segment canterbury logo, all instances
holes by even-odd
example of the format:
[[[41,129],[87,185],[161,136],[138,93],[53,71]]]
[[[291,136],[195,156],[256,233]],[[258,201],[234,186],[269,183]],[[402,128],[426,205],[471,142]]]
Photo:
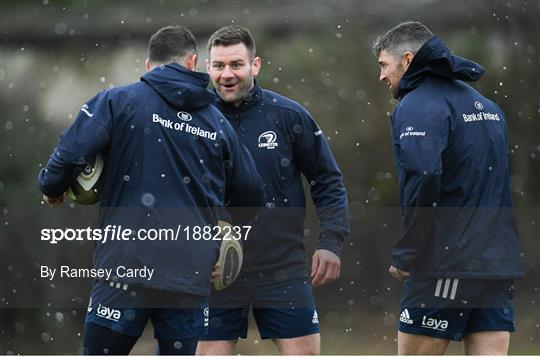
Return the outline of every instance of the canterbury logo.
[[[90,117],[93,117],[93,114],[89,112],[89,106],[86,104],[84,104],[81,109],[82,113],[83,112]]]
[[[204,325],[202,326],[207,327],[209,326],[209,309],[207,306],[206,309],[205,307],[203,311],[204,319]]]
[[[87,312],[89,313],[93,310],[92,305],[92,297],[89,298],[89,303],[87,308]]]
[[[439,278],[436,287],[435,291],[434,296],[439,297],[445,298],[449,298],[450,300],[454,300],[456,295],[459,281],[458,277],[453,279],[451,278]],[[443,280],[444,282],[444,288],[443,285]],[[440,293],[442,289],[442,294]]]

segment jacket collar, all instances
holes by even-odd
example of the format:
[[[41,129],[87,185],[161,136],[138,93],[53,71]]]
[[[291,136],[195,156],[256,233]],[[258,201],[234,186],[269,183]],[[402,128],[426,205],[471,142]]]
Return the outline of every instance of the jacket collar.
[[[239,106],[236,106],[232,103],[228,103],[223,100],[218,96],[214,88],[214,92],[216,95],[217,103],[222,111],[227,112],[238,112],[238,111],[242,112],[247,110],[258,104],[262,99],[262,90],[258,84],[258,82],[254,79],[254,85],[250,92],[246,95],[242,101]]]

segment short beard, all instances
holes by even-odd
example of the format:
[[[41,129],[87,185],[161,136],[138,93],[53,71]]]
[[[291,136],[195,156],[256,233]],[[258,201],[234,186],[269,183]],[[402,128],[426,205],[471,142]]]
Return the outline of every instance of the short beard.
[[[405,72],[405,70],[402,64],[400,62],[396,68],[396,70],[399,74],[400,80],[396,85],[396,86],[391,87],[391,93],[394,99],[398,99],[399,101],[399,90],[401,79],[402,79]]]
[[[220,91],[216,91],[219,97],[227,103],[238,104],[247,97],[253,87],[254,83],[254,78],[255,77],[251,76],[250,77],[246,82],[239,82],[239,90],[234,98],[226,98]],[[243,85],[246,84],[245,86]]]

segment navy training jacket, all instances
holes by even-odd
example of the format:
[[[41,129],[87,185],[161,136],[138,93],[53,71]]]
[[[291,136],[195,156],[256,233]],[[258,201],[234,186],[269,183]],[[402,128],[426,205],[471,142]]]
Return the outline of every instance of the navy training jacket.
[[[512,205],[506,118],[499,107],[463,81],[477,81],[485,71],[482,66],[452,54],[439,38],[433,36],[416,54],[400,83],[398,95],[400,101],[392,115],[393,144],[399,181],[404,232],[393,250],[394,266],[420,276],[426,274],[435,277],[449,277],[487,279],[510,279],[523,277],[521,252]]]
[[[158,67],[143,75],[140,82],[103,91],[85,104],[72,125],[64,132],[47,165],[39,174],[40,191],[49,196],[58,196],[65,192],[86,164],[86,159],[100,152],[104,154],[105,167],[99,226],[115,225],[133,229],[173,228],[177,240],[139,240],[98,242],[94,255],[94,268],[115,268],[121,265],[134,268],[155,268],[154,275],[150,281],[138,278],[120,278],[120,282],[165,290],[209,295],[211,272],[219,254],[219,240],[193,240],[193,229],[189,238],[185,227],[216,226],[224,205],[247,207],[260,206],[264,200],[263,184],[250,154],[240,141],[231,125],[213,105],[214,97],[206,88],[209,81],[208,75],[190,71],[176,63]]]
[[[308,277],[306,252],[304,243],[306,202],[302,179],[302,173],[310,184],[311,196],[315,205],[320,224],[319,240],[317,249],[326,249],[340,255],[343,240],[349,232],[348,200],[341,173],[322,132],[310,114],[297,102],[268,90],[261,89],[257,83],[249,95],[238,108],[217,98],[217,106],[231,122],[239,137],[251,153],[264,182],[267,202],[254,221],[252,230],[248,238],[244,243],[244,264],[242,270],[243,279],[250,281],[280,281]]]

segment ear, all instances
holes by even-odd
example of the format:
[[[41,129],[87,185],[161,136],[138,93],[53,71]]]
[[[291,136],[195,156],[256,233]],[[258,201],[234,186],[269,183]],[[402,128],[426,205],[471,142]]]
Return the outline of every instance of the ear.
[[[262,63],[261,59],[260,57],[256,57],[253,59],[252,66],[252,74],[255,78],[257,76],[260,71]]]
[[[148,57],[145,61],[145,67],[147,72],[151,70],[152,66]]]
[[[209,59],[206,59],[205,61],[207,72],[208,73],[210,73],[210,63]]]
[[[414,57],[414,55],[412,52],[408,51],[406,51],[403,56],[402,59],[402,64],[404,69],[407,70],[411,63]]]
[[[195,54],[192,55],[186,58],[185,64],[186,68],[192,71],[196,71],[197,69],[197,64],[198,56]]]

